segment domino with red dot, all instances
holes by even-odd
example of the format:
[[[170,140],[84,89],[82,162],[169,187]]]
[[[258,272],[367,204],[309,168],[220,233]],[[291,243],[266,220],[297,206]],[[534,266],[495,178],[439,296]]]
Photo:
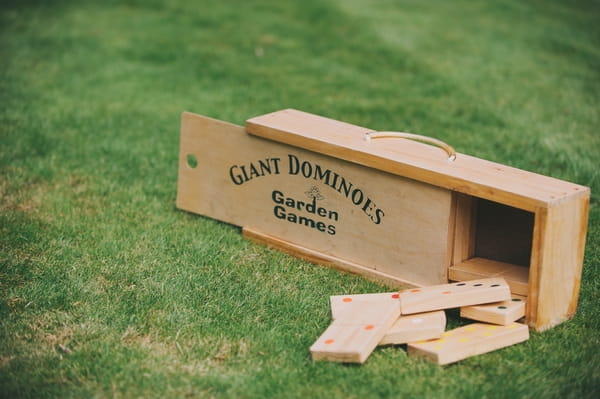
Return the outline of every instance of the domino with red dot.
[[[357,363],[364,363],[400,315],[400,308],[398,299],[389,297],[389,300],[356,303],[349,312],[345,312],[338,316],[310,348],[311,355],[313,360],[326,360],[338,362]]]
[[[330,296],[330,300],[331,316],[333,320],[335,320],[346,312],[352,310],[356,304],[365,303],[375,303],[383,301],[392,300],[398,301],[399,297],[399,292],[387,292],[385,293],[372,293],[364,294],[338,295]]]
[[[405,290],[399,293],[401,311],[403,315],[433,311],[503,301],[511,299],[510,289],[504,278],[486,278],[488,279],[473,280]]]
[[[444,311],[436,311],[432,312],[402,316],[396,320],[381,340],[379,345],[393,345],[404,344],[409,342],[435,338],[440,337],[445,330],[446,318]],[[389,292],[385,293],[378,293],[347,295],[338,295],[330,297],[332,319],[336,319],[347,312],[353,312],[357,304],[364,303],[371,303],[375,304],[382,301],[395,300],[399,300],[399,294],[396,292]]]

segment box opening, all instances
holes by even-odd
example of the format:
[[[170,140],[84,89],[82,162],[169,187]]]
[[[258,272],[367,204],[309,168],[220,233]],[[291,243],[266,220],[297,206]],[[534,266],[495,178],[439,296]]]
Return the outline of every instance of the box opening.
[[[448,272],[448,279],[454,281],[460,281],[492,277],[504,277],[510,286],[512,293],[525,296],[528,292],[529,271],[531,260],[534,224],[535,218],[533,213],[492,201],[457,193],[455,199],[456,210],[455,217],[454,241],[452,260]]]
[[[474,256],[512,264],[529,268],[530,263],[533,234],[534,217],[532,213],[484,199],[477,199],[475,215],[476,219]]]

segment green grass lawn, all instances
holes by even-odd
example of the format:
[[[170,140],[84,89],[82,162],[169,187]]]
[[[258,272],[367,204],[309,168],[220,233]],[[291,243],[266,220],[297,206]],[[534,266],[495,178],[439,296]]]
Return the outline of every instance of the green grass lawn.
[[[600,5],[597,1],[417,1],[315,0],[295,1],[56,1],[0,1],[0,395],[7,398],[84,397],[368,398],[372,397],[533,398],[595,397],[600,391],[600,83]],[[330,322],[328,296],[336,294],[386,291],[387,287],[327,268],[318,267],[243,240],[238,228],[175,209],[180,113],[186,110],[243,125],[247,118],[284,108],[295,108],[379,130],[409,131],[438,137],[465,153],[592,187],[592,200],[579,308],[576,318],[544,333],[534,333],[526,343],[443,367],[407,357],[403,347],[379,349],[361,367],[310,361],[309,347]]]

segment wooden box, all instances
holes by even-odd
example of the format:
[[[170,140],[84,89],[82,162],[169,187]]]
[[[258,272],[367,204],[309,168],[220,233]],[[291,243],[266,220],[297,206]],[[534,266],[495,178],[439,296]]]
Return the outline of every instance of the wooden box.
[[[191,113],[182,114],[177,206],[181,209],[204,215],[242,227],[245,236],[312,261],[380,280],[392,286],[422,286],[494,276],[504,276],[514,293],[527,297],[526,323],[540,331],[570,318],[576,312],[586,232],[590,191],[586,187],[460,154],[451,162],[439,148],[409,140],[364,140],[369,129],[294,110],[284,110],[249,119],[245,128]]]

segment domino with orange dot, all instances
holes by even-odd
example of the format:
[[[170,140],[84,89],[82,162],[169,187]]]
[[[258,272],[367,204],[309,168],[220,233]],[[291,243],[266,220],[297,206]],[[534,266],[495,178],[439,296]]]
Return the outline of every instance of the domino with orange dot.
[[[313,360],[326,360],[339,362],[364,363],[392,325],[400,315],[399,301],[397,300],[356,303],[350,312],[345,312],[336,318],[332,323],[311,347],[310,350]]]
[[[525,316],[525,298],[517,295],[513,295],[511,300],[481,305],[462,307],[460,311],[460,316],[466,318],[483,322],[502,325],[507,325]]]
[[[408,342],[440,337],[445,330],[446,318],[444,311],[438,311],[419,314],[403,316],[396,320],[392,326],[383,337],[379,345],[393,345],[404,344]],[[385,293],[378,293],[347,295],[338,295],[330,297],[332,319],[336,319],[346,312],[353,312],[357,303],[371,303],[375,305],[379,302],[385,302],[391,300],[398,301],[400,295],[396,292],[389,292]]]
[[[351,295],[338,295],[330,296],[331,317],[334,320],[339,317],[344,313],[352,310],[355,305],[359,303],[376,303],[382,301],[393,300],[398,301],[399,297],[398,292],[388,292],[384,293],[355,294]]]
[[[510,289],[504,278],[486,278],[488,279],[473,280],[405,290],[399,293],[402,315],[411,314],[489,303],[502,301],[511,299]]]
[[[475,323],[445,332],[441,338],[432,340],[408,344],[408,356],[426,358],[440,365],[452,363],[474,356],[486,353],[503,348],[525,341],[529,338],[529,330],[526,324],[512,323],[506,326],[494,325],[482,323]]]

